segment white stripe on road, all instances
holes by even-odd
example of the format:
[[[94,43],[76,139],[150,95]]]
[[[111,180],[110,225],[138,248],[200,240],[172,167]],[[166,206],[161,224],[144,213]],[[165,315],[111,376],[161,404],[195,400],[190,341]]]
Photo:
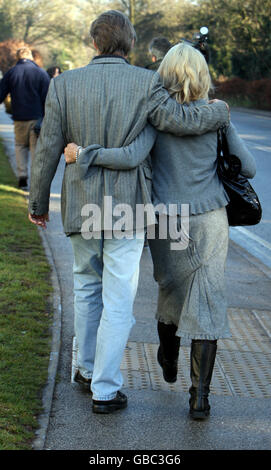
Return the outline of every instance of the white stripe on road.
[[[266,152],[271,152],[271,148],[269,139],[265,138],[267,137],[263,135],[257,135],[249,134],[239,133],[239,136],[245,141],[246,145],[253,149],[254,149]]]
[[[271,153],[271,147],[265,146],[256,145],[251,143],[250,142],[248,146],[252,148],[253,149],[254,149],[262,151]]]
[[[241,246],[253,256],[257,258],[267,267],[271,270],[271,244],[260,237],[251,232],[247,229],[243,227],[230,227],[230,237],[233,241]]]

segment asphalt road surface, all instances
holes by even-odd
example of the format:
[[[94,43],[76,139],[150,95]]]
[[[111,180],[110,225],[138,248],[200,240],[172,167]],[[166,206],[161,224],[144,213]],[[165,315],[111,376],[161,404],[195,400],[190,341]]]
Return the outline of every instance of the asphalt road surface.
[[[255,256],[259,258],[269,267],[271,267],[271,112],[265,112],[253,110],[248,110],[236,109],[231,111],[231,120],[235,125],[239,134],[245,141],[248,147],[256,159],[257,171],[256,175],[251,182],[258,195],[262,205],[263,213],[262,220],[257,226],[245,227],[231,229],[231,234],[233,239],[242,245]]]
[[[248,228],[254,233],[266,240],[271,242],[271,112],[269,115],[259,114],[256,111],[251,113],[236,111],[231,111],[231,118],[237,129],[239,134],[245,141],[248,147],[256,159],[257,167],[257,173],[253,181],[253,186],[258,194],[262,204],[263,210],[263,216],[261,224]]]

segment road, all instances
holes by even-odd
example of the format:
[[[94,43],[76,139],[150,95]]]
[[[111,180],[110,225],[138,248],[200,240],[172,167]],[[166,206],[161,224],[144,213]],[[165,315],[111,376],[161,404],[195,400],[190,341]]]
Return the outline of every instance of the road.
[[[239,134],[246,142],[248,147],[256,159],[257,165],[257,173],[253,181],[253,185],[260,198],[263,209],[263,219],[259,225],[251,227],[249,230],[263,238],[267,241],[271,241],[271,190],[270,186],[271,164],[271,112],[270,115],[252,114],[244,112],[232,111],[231,115],[232,121],[235,124]]]
[[[269,267],[271,267],[271,188],[270,184],[271,166],[271,113],[267,112],[251,110],[235,109],[231,111],[231,119],[236,127],[239,134],[245,141],[248,147],[256,159],[257,169],[256,175],[252,181],[252,184],[258,195],[262,205],[263,213],[262,220],[258,225],[249,227],[231,229],[231,238],[240,244],[253,255],[260,259]]]

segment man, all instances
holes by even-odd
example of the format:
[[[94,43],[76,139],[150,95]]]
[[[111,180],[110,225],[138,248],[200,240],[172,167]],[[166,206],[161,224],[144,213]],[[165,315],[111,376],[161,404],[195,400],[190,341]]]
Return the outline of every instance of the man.
[[[30,149],[31,157],[33,160],[37,139],[34,129],[37,120],[44,115],[44,106],[50,80],[48,74],[35,63],[30,49],[26,47],[17,50],[16,56],[18,60],[15,66],[10,69],[4,76],[0,83],[0,102],[1,104],[10,92],[12,107],[12,116],[14,121],[15,143],[15,148],[17,169],[18,183],[19,188],[26,188],[28,176],[28,154]]]
[[[164,57],[168,51],[172,46],[168,39],[164,37],[154,37],[149,46],[149,54],[150,52],[152,62],[145,68],[152,70],[157,70],[159,67]]]
[[[147,161],[128,171],[119,171],[92,167],[82,174],[79,165],[66,165],[62,189],[62,215],[65,234],[70,235],[74,256],[74,290],[75,332],[78,345],[78,371],[75,378],[77,382],[91,386],[94,413],[109,413],[127,406],[127,398],[120,390],[123,383],[120,367],[124,351],[134,319],[133,314],[133,305],[138,283],[139,265],[144,243],[144,232],[141,238],[134,236],[123,238],[111,234],[110,229],[117,215],[113,212],[121,204],[130,207],[134,217],[137,205],[151,202],[151,171]],[[29,206],[29,218],[31,222],[45,228],[48,217],[50,186],[65,146],[72,141],[78,144],[77,159],[84,157],[84,148],[92,144],[113,148],[128,145],[147,124],[147,120],[158,129],[172,132],[178,135],[202,133],[219,127],[229,119],[226,103],[221,102],[195,109],[187,115],[186,110],[168,95],[161,83],[159,75],[143,68],[131,66],[126,59],[134,43],[136,35],[133,26],[124,14],[114,10],[103,13],[91,24],[91,35],[98,54],[86,67],[65,72],[51,81],[46,102],[45,116],[32,167]],[[90,214],[90,207],[93,212],[97,209],[91,234],[86,227],[87,218]],[[95,231],[94,225],[101,222],[101,233]],[[112,204],[113,210],[111,216],[108,208],[108,201]]]

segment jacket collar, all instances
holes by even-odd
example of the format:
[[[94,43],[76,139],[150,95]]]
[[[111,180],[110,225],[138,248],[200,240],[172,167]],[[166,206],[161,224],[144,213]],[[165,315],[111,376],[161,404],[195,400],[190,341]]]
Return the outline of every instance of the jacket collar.
[[[119,55],[98,55],[100,56],[96,56],[91,60],[90,64],[113,63],[118,63],[120,64],[124,62],[128,64],[130,63],[123,57]]]
[[[32,63],[32,64],[37,65],[34,61],[30,60],[31,59],[22,58],[21,60],[20,58],[17,62],[17,64]]]

